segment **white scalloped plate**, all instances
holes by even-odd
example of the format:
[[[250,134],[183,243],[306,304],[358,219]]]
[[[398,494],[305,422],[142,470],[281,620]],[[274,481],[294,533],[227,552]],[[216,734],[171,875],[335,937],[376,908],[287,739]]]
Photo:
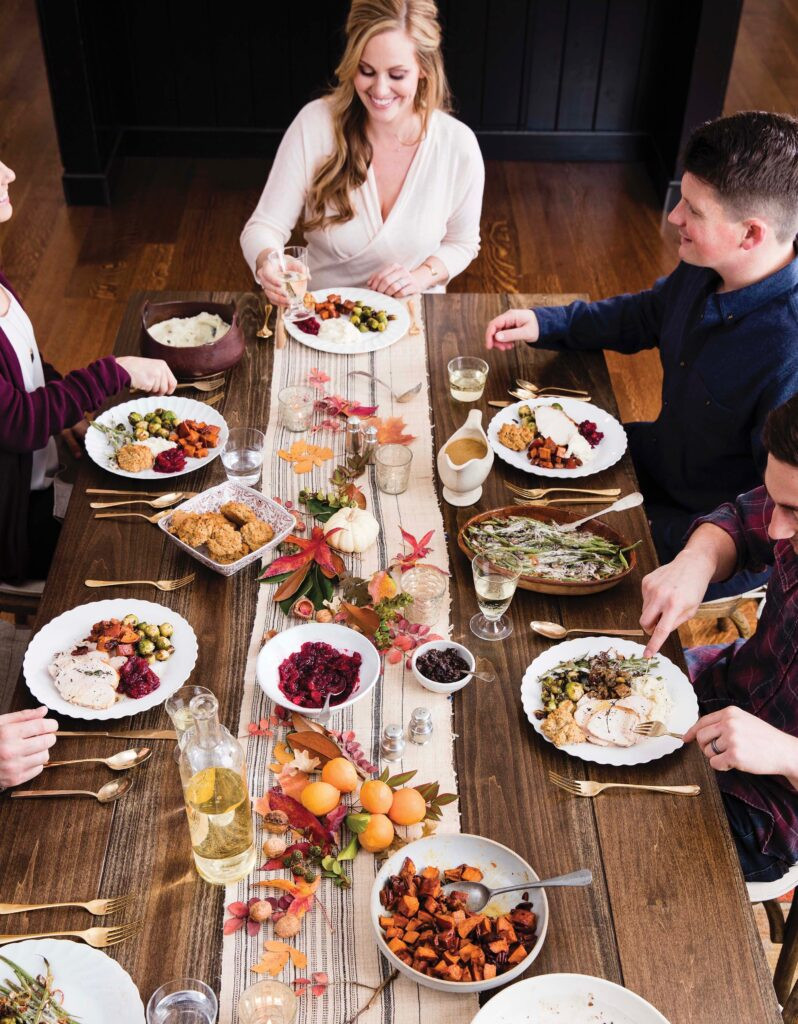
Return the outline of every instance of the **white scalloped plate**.
[[[648,1002],[630,990],[602,978],[578,974],[556,973],[525,979],[510,986],[492,998],[474,1017],[471,1024],[668,1024],[667,1019]]]
[[[30,974],[37,975],[44,971],[42,957],[46,957],[54,976],[55,987],[64,992],[63,1008],[73,1017],[86,1024],[145,1024],[144,1007],[138,991],[128,973],[114,960],[102,952],[77,941],[53,939],[24,940],[0,947],[0,955],[5,956]],[[0,961],[0,982],[14,978],[11,967]]]
[[[576,399],[556,397],[525,400],[517,402],[500,410],[491,420],[487,428],[487,433],[492,449],[503,461],[523,471],[544,477],[569,479],[591,476],[608,468],[620,460],[627,448],[627,436],[623,427],[613,416],[593,404]],[[531,408],[559,404],[566,414],[578,424],[586,419],[596,423],[598,430],[604,432],[604,437],[595,449],[595,456],[589,463],[574,469],[545,469],[535,466],[529,461],[526,451],[516,452],[501,444],[498,438],[499,429],[506,423],[519,423],[517,411],[520,406],[527,405]]]
[[[198,648],[196,636],[191,626],[184,618],[168,607],[152,602],[128,598],[104,600],[85,604],[66,611],[49,622],[33,637],[24,656],[23,670],[26,683],[34,697],[57,714],[84,720],[103,721],[124,718],[150,709],[164,702],[187,681],[196,663]],[[89,634],[94,623],[113,617],[121,619],[128,614],[135,614],[142,621],[160,624],[169,621],[175,629],[171,640],[176,650],[168,661],[157,663],[155,670],[161,678],[161,686],[145,697],[137,699],[125,697],[106,710],[94,710],[69,703],[60,696],[48,671],[48,666],[55,655],[77,645]]]
[[[313,294],[316,302],[324,301],[329,294],[340,295],[343,302],[348,299],[364,301],[375,309],[382,309],[388,314],[393,314],[397,318],[389,323],[384,332],[362,334],[360,342],[349,344],[337,344],[303,332],[290,321],[284,321],[287,332],[298,341],[313,349],[334,354],[356,354],[372,352],[388,348],[406,335],[410,325],[410,319],[405,305],[392,297],[363,288],[337,287],[330,287],[323,289],[317,289]]]
[[[129,427],[128,416],[133,411],[143,415],[159,408],[172,410],[180,420],[191,419],[220,427],[217,447],[208,449],[207,457],[200,459],[187,457],[185,469],[172,473],[160,473],[151,469],[136,473],[121,470],[116,462],[113,448],[106,434],[98,429],[90,427],[86,432],[85,445],[87,453],[99,467],[115,475],[136,480],[156,480],[164,483],[175,477],[187,474],[201,468],[220,455],[229,435],[229,431],[225,420],[215,408],[197,400],[172,395],[168,396],[144,396],[110,408],[96,418],[96,422],[110,427],[121,423]]]
[[[551,742],[541,731],[542,722],[536,718],[534,712],[542,708],[540,678],[562,662],[599,653],[612,649],[624,655],[642,656],[645,649],[642,645],[623,639],[599,636],[565,641],[550,648],[536,658],[526,670],[521,685],[521,698],[526,715],[536,732],[547,742]],[[666,736],[655,738],[644,738],[632,747],[599,746],[589,742],[567,745],[558,749],[565,753],[585,761],[608,765],[621,766],[647,763],[672,753],[683,745],[682,741]],[[699,717],[698,704],[693,687],[686,675],[672,662],[661,654],[655,656],[659,664],[652,668],[652,674],[662,677],[666,684],[672,704],[666,725],[673,732],[684,733]]]

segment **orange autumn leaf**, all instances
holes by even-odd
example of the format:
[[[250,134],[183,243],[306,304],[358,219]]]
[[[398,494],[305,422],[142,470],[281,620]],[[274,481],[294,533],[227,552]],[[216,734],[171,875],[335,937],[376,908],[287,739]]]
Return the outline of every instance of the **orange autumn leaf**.
[[[395,443],[408,445],[414,441],[417,437],[404,433],[407,425],[402,417],[390,417],[383,419],[376,417],[369,417],[363,421],[363,427],[374,425],[377,429],[377,439],[379,444]]]
[[[288,451],[278,450],[279,457],[293,465],[294,472],[299,475],[311,472],[314,467],[320,467],[326,461],[332,458],[334,454],[332,449],[325,447],[313,445],[306,441],[295,441]]]
[[[310,780],[308,773],[297,770],[291,770],[284,768],[279,769],[278,782],[284,794],[291,797],[298,801],[301,793],[308,784]]]
[[[307,958],[306,954],[292,947],[289,952],[293,965],[298,969],[304,969],[307,965]]]
[[[289,764],[293,759],[294,756],[285,743],[280,741],[276,743],[274,750],[274,759],[281,765]]]
[[[312,884],[303,881],[295,882],[280,878],[264,880],[252,884],[261,887],[272,887],[286,892],[295,897],[287,911],[301,917],[310,910],[322,877],[318,875]]]
[[[392,576],[386,570],[379,570],[373,574],[367,586],[368,592],[374,605],[378,604],[381,600],[393,598],[398,593],[398,587]]]
[[[285,948],[278,950],[268,950],[264,952],[259,963],[251,967],[252,971],[259,974],[269,973],[273,978],[280,974],[287,964],[290,956],[290,947],[285,946]],[[277,945],[282,946],[285,944],[277,943],[266,943],[265,945]]]
[[[267,793],[253,801],[253,809],[259,814],[265,816],[271,810],[269,802],[269,798]]]

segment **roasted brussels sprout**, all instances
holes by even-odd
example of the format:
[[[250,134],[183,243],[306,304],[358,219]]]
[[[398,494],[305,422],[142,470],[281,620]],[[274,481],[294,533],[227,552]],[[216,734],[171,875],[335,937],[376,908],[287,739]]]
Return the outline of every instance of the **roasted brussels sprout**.
[[[168,622],[164,622],[159,627],[159,631],[162,637],[170,637],[173,635],[174,629],[173,625]]]
[[[145,638],[139,641],[137,645],[137,650],[140,656],[150,656],[155,650],[155,645],[153,641]]]

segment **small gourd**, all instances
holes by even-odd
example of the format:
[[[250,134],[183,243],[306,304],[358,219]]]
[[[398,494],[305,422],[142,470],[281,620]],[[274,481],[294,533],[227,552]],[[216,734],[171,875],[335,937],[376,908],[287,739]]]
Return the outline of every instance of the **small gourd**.
[[[337,550],[349,553],[359,553],[365,551],[375,543],[380,531],[379,523],[371,513],[366,510],[356,508],[343,508],[336,512],[326,523],[326,535],[329,545]]]

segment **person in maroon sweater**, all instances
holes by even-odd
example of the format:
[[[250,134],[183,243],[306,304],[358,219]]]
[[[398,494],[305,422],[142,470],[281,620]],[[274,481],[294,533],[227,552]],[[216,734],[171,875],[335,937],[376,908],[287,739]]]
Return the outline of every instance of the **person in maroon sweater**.
[[[0,580],[11,583],[45,577],[60,528],[53,515],[54,436],[71,428],[78,434],[85,430],[84,412],[95,410],[108,398],[128,385],[155,395],[172,393],[177,383],[165,362],[137,357],[105,357],[62,377],[52,366],[41,360],[31,324],[9,282],[0,272],[0,484]],[[56,721],[45,718],[46,708],[0,716],[0,788],[26,781],[40,772],[55,738]],[[13,214],[9,186],[15,179],[14,172],[0,161],[0,224],[9,220]]]

